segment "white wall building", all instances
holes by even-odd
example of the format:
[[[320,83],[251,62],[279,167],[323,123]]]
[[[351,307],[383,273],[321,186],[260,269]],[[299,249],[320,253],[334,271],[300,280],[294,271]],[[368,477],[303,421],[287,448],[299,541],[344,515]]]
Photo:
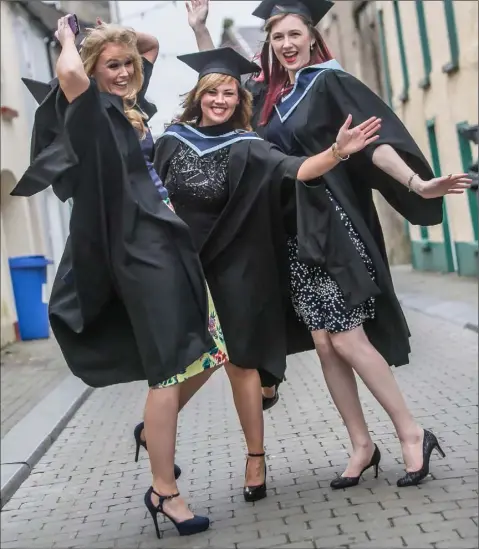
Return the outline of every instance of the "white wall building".
[[[30,198],[11,197],[10,193],[29,165],[31,133],[37,105],[22,82],[21,76],[48,82],[53,77],[50,56],[51,31],[41,11],[45,7],[49,19],[54,20],[56,10],[39,2],[1,1],[1,103],[2,109],[1,132],[1,287],[1,346],[15,340],[15,326],[17,319],[11,285],[8,258],[25,255],[44,255],[55,262],[48,271],[48,291],[52,282],[68,234],[69,206],[60,202],[50,189]]]

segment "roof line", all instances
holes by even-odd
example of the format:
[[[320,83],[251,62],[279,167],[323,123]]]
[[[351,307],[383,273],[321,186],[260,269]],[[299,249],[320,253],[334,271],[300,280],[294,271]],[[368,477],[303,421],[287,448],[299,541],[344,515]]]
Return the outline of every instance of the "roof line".
[[[228,29],[233,35],[235,39],[239,44],[243,50],[251,60],[254,58],[257,52],[253,52],[251,48],[244,38],[241,35],[234,27],[230,27],[230,29]]]

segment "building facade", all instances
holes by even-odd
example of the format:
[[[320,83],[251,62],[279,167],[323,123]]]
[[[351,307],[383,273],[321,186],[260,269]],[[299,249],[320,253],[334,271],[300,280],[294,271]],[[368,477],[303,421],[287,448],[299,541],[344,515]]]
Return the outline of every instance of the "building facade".
[[[90,23],[95,23],[98,17],[106,22],[114,22],[116,15],[116,2],[111,2],[107,0],[102,1],[66,0],[60,0],[54,3],[57,8],[67,13],[75,13],[80,20]]]
[[[354,0],[345,2],[336,2],[334,7],[321,22],[318,27],[332,54],[347,72],[354,75],[378,95],[384,98],[385,92],[383,81],[380,37],[377,13],[377,2],[365,0]],[[383,230],[388,257],[391,264],[407,264],[411,262],[411,246],[408,233],[405,229],[404,218],[393,209],[380,193],[373,191],[373,196]]]
[[[17,318],[8,262],[9,257],[29,255],[44,255],[54,262],[48,269],[47,286],[44,296],[48,298],[55,272],[61,258],[69,231],[70,206],[58,200],[50,188],[30,198],[11,197],[10,193],[27,168],[30,162],[30,141],[37,104],[22,82],[20,77],[26,77],[45,82],[50,81],[54,76],[55,61],[58,54],[58,46],[53,40],[58,18],[66,13],[57,9],[56,4],[36,1],[1,1],[1,208],[0,220],[1,228],[1,347],[17,339]],[[109,21],[108,2],[81,2],[84,13],[86,4],[99,4],[90,7],[90,11]],[[87,20],[79,14],[83,27]]]
[[[377,2],[379,28],[382,50],[384,96],[410,131],[429,160],[436,175],[469,171],[477,157],[477,140],[469,139],[478,121],[478,3],[473,0],[443,0],[400,2],[396,0]],[[412,252],[412,263],[416,269],[443,272],[454,272],[467,276],[477,276],[478,238],[478,217],[477,190],[472,190],[461,196],[446,196],[443,224],[432,227],[407,226]]]
[[[25,255],[48,255],[43,198],[38,195],[28,199],[11,197],[10,193],[28,166],[29,162],[33,106],[30,103],[20,78],[30,73],[24,74],[23,55],[28,51],[28,55],[35,55],[35,60],[31,59],[31,66],[35,65],[37,71],[49,71],[45,45],[36,27],[26,34],[31,38],[25,43],[23,39],[25,29],[29,29],[28,19],[20,6],[15,3],[1,1],[1,100],[2,106],[1,133],[1,210],[0,218],[1,228],[1,340],[2,346],[15,340],[17,319],[13,295],[8,262],[9,257]],[[40,59],[43,51],[44,58]]]

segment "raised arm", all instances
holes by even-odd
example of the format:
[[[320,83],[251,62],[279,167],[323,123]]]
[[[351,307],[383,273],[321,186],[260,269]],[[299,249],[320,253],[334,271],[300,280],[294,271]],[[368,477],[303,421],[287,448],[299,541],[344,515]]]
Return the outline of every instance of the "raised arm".
[[[191,0],[191,2],[186,2],[186,7],[188,14],[188,22],[195,35],[199,51],[215,49],[210,33],[206,26],[206,22],[209,8],[209,0]]]
[[[371,162],[373,171],[364,164],[362,168],[364,178],[369,181],[372,187],[378,189],[403,216],[415,222],[419,217],[423,219],[422,224],[427,224],[427,219],[437,219],[436,215],[429,216],[419,202],[407,197],[401,188],[399,193],[394,187],[397,181],[424,199],[438,198],[448,194],[462,194],[470,185],[471,181],[466,174],[452,174],[444,177],[428,178],[433,175],[427,161],[422,154],[414,140],[398,117],[381,99],[359,80],[343,71],[326,71],[318,89],[317,101],[324,101],[325,93],[336,111],[344,114],[351,113],[356,123],[363,121],[374,113],[382,118],[382,128],[379,140],[371,147],[367,147],[363,152]],[[377,168],[385,173],[385,177],[378,177]],[[442,205],[437,203],[438,211],[442,211]],[[311,109],[317,108],[317,104],[313,103]]]
[[[134,30],[137,38],[137,47],[139,54],[153,64],[156,62],[159,52],[159,43],[157,39],[152,35]],[[101,18],[97,18],[96,21],[97,25],[103,24]]]
[[[62,49],[56,65],[56,70],[60,86],[68,101],[72,102],[89,88],[90,81],[84,69],[83,64],[75,44],[75,37],[68,23],[69,14],[59,19],[55,35],[62,47]]]
[[[347,160],[350,154],[358,152],[379,138],[376,134],[379,130],[381,126],[381,120],[375,117],[369,119],[352,129],[350,127],[352,120],[352,116],[348,115],[346,121],[339,131],[335,143],[327,150],[305,160],[298,170],[297,179],[301,181],[309,181],[320,177],[332,169],[339,164],[339,162]]]
[[[137,31],[135,31],[137,38],[137,47],[140,55],[149,61],[153,64],[156,62],[159,52],[159,43],[157,39],[153,36],[148,34]]]

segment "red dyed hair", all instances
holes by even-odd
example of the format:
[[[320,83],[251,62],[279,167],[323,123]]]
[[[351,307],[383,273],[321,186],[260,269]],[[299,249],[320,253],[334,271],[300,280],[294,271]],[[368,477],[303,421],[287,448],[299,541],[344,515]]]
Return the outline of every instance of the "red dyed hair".
[[[262,71],[262,75],[264,75],[264,82],[267,87],[267,92],[260,119],[259,125],[263,126],[267,124],[272,113],[274,107],[282,95],[288,91],[291,87],[288,72],[279,62],[273,51],[272,56],[272,61],[270,67],[270,37],[273,24],[279,21],[289,14],[279,14],[271,18],[266,22],[265,29],[267,33],[267,39],[264,44],[260,56]],[[315,41],[312,51],[309,65],[317,64],[331,60],[333,58],[324,40],[318,30],[307,19],[300,15],[295,15],[301,19],[308,28],[312,37]]]

